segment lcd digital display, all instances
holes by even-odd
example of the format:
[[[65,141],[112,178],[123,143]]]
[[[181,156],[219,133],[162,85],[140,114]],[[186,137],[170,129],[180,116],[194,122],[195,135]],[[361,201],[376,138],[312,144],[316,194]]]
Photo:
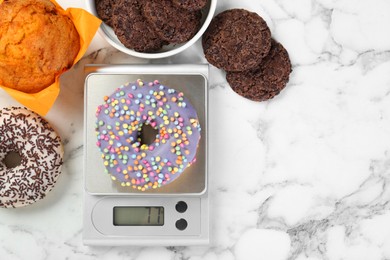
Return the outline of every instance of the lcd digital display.
[[[114,207],[113,212],[113,224],[116,226],[164,226],[164,207]]]

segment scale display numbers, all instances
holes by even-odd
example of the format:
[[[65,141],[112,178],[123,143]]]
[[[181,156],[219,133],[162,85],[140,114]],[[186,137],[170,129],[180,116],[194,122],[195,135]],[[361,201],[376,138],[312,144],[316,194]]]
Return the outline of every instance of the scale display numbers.
[[[120,206],[122,207],[113,207],[113,224],[116,226],[164,226],[164,207],[126,207]]]

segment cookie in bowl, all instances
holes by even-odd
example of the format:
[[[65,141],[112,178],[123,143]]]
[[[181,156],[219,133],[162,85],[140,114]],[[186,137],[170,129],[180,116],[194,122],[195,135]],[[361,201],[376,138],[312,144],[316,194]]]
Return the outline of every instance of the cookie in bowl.
[[[141,9],[143,4],[143,0],[118,0],[113,8],[113,15],[111,19],[114,31],[120,41],[128,48],[141,52],[152,52],[158,50],[163,46],[164,42],[150,26],[146,18],[143,17]]]
[[[101,19],[103,22],[100,28],[100,33],[107,42],[117,49],[127,54],[137,57],[149,59],[154,59],[170,57],[183,51],[192,45],[200,38],[207,28],[211,21],[217,5],[217,0],[199,0],[181,1],[165,0],[161,1],[151,0],[121,0],[117,1],[107,0],[86,0],[87,9],[94,15]],[[133,19],[129,16],[136,17]]]
[[[57,76],[72,66],[80,48],[80,42],[79,35],[73,23],[70,19],[59,12],[54,4],[48,0],[6,0],[0,3],[0,85],[26,93],[36,93],[44,89],[52,84]]]
[[[164,41],[171,43],[182,43],[187,41],[193,37],[199,29],[201,24],[201,18],[202,16],[200,11],[189,11],[176,6],[169,0],[147,0],[143,6],[143,13],[145,17],[149,22],[151,26]]]
[[[113,13],[116,2],[115,0],[96,0],[96,10],[98,15],[103,22],[110,26],[112,26],[112,21]]]
[[[172,1],[175,5],[179,7],[190,11],[194,11],[203,9],[206,5],[207,4],[207,0],[172,0]]]

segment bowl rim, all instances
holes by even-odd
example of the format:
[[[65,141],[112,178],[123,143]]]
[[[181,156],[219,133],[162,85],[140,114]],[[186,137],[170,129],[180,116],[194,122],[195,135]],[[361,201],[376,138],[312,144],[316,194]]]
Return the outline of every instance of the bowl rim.
[[[178,47],[164,52],[156,53],[143,53],[139,52],[129,49],[122,45],[120,45],[107,36],[103,29],[102,30],[103,22],[100,26],[98,30],[100,35],[112,46],[120,51],[132,56],[140,58],[151,59],[157,59],[169,57],[177,54],[183,51],[191,46],[201,37],[208,27],[212,20],[217,6],[217,0],[210,0],[210,7],[207,15],[205,20],[203,24],[197,33],[188,41],[182,45]],[[97,10],[93,7],[95,0],[86,0],[86,5],[89,11],[92,15],[97,16],[95,10]]]

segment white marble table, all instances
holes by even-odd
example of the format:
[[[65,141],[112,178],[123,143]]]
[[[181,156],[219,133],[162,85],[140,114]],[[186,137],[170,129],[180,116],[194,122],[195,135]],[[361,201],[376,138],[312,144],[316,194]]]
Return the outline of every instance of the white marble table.
[[[169,59],[150,61],[132,58],[107,47],[103,39],[97,36],[89,50],[90,55],[63,76],[61,94],[46,118],[53,124],[63,139],[65,146],[65,165],[57,185],[47,198],[33,205],[18,209],[0,209],[0,259],[122,259],[197,260],[308,259],[390,259],[390,0],[239,0],[220,0],[217,12],[234,7],[243,7],[257,12],[265,18],[275,38],[284,44],[290,54],[294,67],[288,87],[278,96],[269,102],[256,103],[243,99],[231,90],[221,71],[211,67],[210,119],[210,186],[212,229],[212,244],[207,247],[85,247],[81,242],[83,178],[82,174],[83,148],[83,66],[88,63],[205,63],[200,42],[183,53]],[[0,91],[0,106],[17,105],[5,92]],[[59,1],[64,7],[75,6],[84,7],[82,0]]]

